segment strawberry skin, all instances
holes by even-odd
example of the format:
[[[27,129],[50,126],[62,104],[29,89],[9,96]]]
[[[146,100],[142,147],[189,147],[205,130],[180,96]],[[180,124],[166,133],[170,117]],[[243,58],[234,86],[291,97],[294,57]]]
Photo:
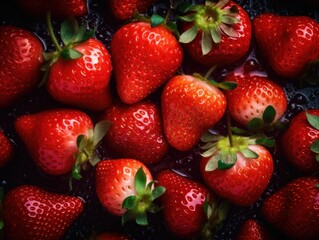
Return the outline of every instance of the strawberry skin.
[[[255,32],[255,37],[260,53],[272,69],[278,74],[283,77],[290,78],[297,77],[302,74],[307,64],[319,58],[319,48],[318,44],[319,38],[319,24],[314,20],[305,16],[280,16],[268,13],[265,13],[258,16],[253,20],[253,24]]]
[[[158,173],[157,180],[158,184],[166,188],[166,192],[160,199],[163,207],[162,212],[164,221],[170,231],[178,237],[190,239],[193,237],[198,236],[205,222],[206,218],[204,207],[204,203],[208,194],[208,190],[200,184],[188,178],[182,176],[170,170],[166,170]]]
[[[145,164],[151,164],[160,161],[166,153],[168,149],[168,144],[164,134],[161,113],[157,105],[151,102],[140,102],[132,105],[127,105],[120,103],[115,104],[104,113],[102,119],[111,121],[112,124],[105,138],[106,145],[112,149],[112,151],[120,155],[121,157],[137,159]]]
[[[105,46],[98,40],[92,38],[75,46],[74,49],[82,53],[84,55],[78,59],[68,60],[61,58],[51,66],[47,86],[49,92],[57,101],[74,106],[95,111],[100,111],[104,110],[111,105],[112,98],[109,84],[112,70],[112,65],[110,56]]]
[[[262,119],[262,116],[267,106],[271,105],[275,109],[276,113],[275,117],[273,121],[274,123],[282,117],[286,110],[287,104],[287,99],[283,88],[278,84],[266,77],[256,75],[244,74],[242,75],[234,72],[227,75],[224,81],[231,81],[237,83],[237,87],[233,90],[229,91],[224,91],[227,99],[227,105],[229,112],[233,119],[242,125],[245,126],[254,118]]]
[[[12,143],[11,142],[4,133],[4,132],[0,130],[0,168],[2,167],[10,160],[14,153],[14,148]]]
[[[77,141],[77,137],[80,135],[88,136],[88,130],[93,128],[93,124],[89,116],[80,111],[71,109],[53,109],[37,113],[20,116],[15,122],[15,128],[22,140],[35,163],[44,173],[54,175],[60,175],[69,172],[75,164],[75,159],[74,154],[78,152]]]
[[[183,59],[183,52],[180,45],[172,33],[162,25],[152,28],[149,22],[134,22],[125,25],[118,30],[113,36],[111,44],[111,52],[118,95],[123,102],[129,104],[137,103],[148,96],[167,81],[180,67]]]
[[[319,179],[315,177],[300,177],[293,180],[267,198],[262,205],[261,212],[262,215],[268,222],[291,238],[303,240],[317,239],[319,235],[319,210],[318,206],[319,190],[318,186],[319,182]]]
[[[93,239],[96,240],[128,240],[132,239],[130,238],[126,235],[118,233],[112,232],[107,232],[109,233],[104,233],[100,234],[95,238]]]
[[[178,75],[169,80],[169,81],[165,86],[161,98],[161,104],[163,117],[163,121],[165,134],[170,145],[179,150],[186,151],[195,146],[204,132],[215,125],[222,117],[226,108],[226,99],[223,93],[217,88],[210,84],[190,75]]]
[[[43,59],[42,55],[43,47],[39,39],[32,33],[24,29],[6,25],[0,26],[0,47],[1,51],[0,58],[0,102],[0,108],[6,108],[10,106],[19,99],[32,91],[36,86],[41,75],[41,64],[43,63]]]
[[[308,123],[306,115],[306,111],[302,111],[294,117],[291,121],[288,129],[284,133],[282,137],[281,143],[284,154],[287,160],[296,168],[301,171],[305,173],[313,173],[319,170],[319,164],[316,160],[316,153],[311,151],[310,146],[314,141],[319,139],[319,130],[315,128]],[[307,112],[314,115],[319,116],[319,109],[315,109],[311,110],[307,110]]]
[[[263,225],[262,225],[257,221],[253,219],[247,219],[240,228],[239,232],[237,234],[236,240],[272,240],[275,239],[271,237],[268,231],[266,231],[266,230]]]
[[[57,240],[62,239],[65,232],[70,226],[81,214],[84,208],[84,202],[79,198],[71,196],[67,196],[48,192],[38,187],[29,185],[24,185],[15,188],[9,192],[7,194],[4,199],[3,206],[4,231],[6,239],[15,240],[46,240],[44,239]]]

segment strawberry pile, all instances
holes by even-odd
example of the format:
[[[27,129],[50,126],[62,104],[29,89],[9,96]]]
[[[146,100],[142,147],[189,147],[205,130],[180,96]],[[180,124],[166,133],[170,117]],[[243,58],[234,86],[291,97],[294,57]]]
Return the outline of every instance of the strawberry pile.
[[[293,2],[267,0],[263,5],[255,0],[170,1],[154,0],[132,1],[71,0],[59,1],[33,0],[27,1],[0,2],[0,238],[5,240],[84,239],[152,239],[215,239],[240,240],[292,239],[313,240],[319,238],[319,71],[319,35],[318,10],[311,8],[311,1],[302,8]],[[19,18],[12,15],[18,11]]]

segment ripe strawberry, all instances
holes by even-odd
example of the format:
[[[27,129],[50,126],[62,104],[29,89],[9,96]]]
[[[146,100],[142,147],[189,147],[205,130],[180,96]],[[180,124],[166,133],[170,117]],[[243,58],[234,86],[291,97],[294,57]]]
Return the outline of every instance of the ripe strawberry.
[[[270,234],[265,228],[264,226],[257,221],[253,219],[247,219],[240,228],[239,231],[236,236],[236,240],[272,240],[274,239]]]
[[[278,74],[283,77],[292,78],[300,76],[303,72],[308,64],[319,58],[319,48],[318,44],[319,38],[319,24],[314,20],[305,16],[281,16],[268,13],[264,13],[256,17],[253,21],[256,41],[259,48],[260,53],[264,58],[268,65]]]
[[[43,47],[40,41],[33,33],[28,31],[28,30],[7,25],[0,26],[0,47],[1,51],[0,58],[0,73],[1,71],[0,80],[0,108],[6,108],[12,105],[16,101],[32,91],[36,86],[41,76],[41,67],[43,60],[42,53]]]
[[[152,28],[149,22],[132,22],[121,27],[113,36],[111,47],[112,60],[114,65],[114,71],[117,87],[117,91],[121,100],[125,103],[130,104],[136,103],[144,99],[162,85],[178,70],[181,65],[183,57],[183,52],[181,47],[172,33],[162,25],[158,25]]]
[[[73,21],[66,21],[62,24],[61,31],[61,37],[65,46],[63,47],[56,44],[57,51],[45,54],[47,62],[47,65],[43,68],[48,71],[47,88],[55,100],[70,105],[94,111],[100,111],[104,110],[111,105],[112,98],[109,84],[112,70],[111,58],[105,46],[100,41],[93,38],[86,34],[86,26],[74,27],[77,23]],[[51,34],[54,43],[55,36]],[[53,29],[49,23],[49,29]]]
[[[132,239],[130,238],[126,235],[118,233],[112,232],[107,232],[109,233],[104,233],[100,234],[95,238],[93,239],[96,240],[128,240]]]
[[[14,150],[13,144],[11,142],[0,128],[0,168],[4,166],[11,158],[13,156]]]
[[[317,177],[300,177],[293,180],[267,198],[262,204],[261,211],[262,216],[272,225],[292,239],[308,240],[313,239],[317,239],[319,235],[319,227],[318,223],[319,219],[319,210],[318,206],[319,190],[318,186],[319,180]]]
[[[105,122],[96,125],[93,132],[93,124],[89,116],[80,111],[71,109],[52,109],[33,114],[27,114],[19,117],[15,122],[15,129],[21,138],[33,160],[42,172],[53,175],[59,175],[67,173],[73,170],[73,177],[80,178],[81,164],[84,168],[84,164],[88,161],[93,165],[98,161],[98,157],[95,151],[96,147],[108,129]]]
[[[232,118],[239,123],[244,126],[248,125],[251,120],[258,118],[266,121],[267,124],[274,124],[282,117],[286,110],[287,104],[287,98],[284,89],[278,84],[266,77],[248,74],[237,74],[233,72],[226,76],[225,81],[237,82],[237,86],[234,90],[224,92],[227,99],[227,107]],[[272,110],[269,110],[269,106],[271,106]],[[266,112],[267,107],[269,112]]]
[[[155,213],[160,209],[152,202],[164,193],[165,189],[163,187],[159,186],[153,189],[154,182],[150,171],[142,162],[132,159],[117,159],[115,160],[103,160],[98,163],[96,169],[96,180],[95,182],[97,195],[103,207],[110,213],[118,216],[122,216],[122,223],[135,219],[136,223],[140,225],[148,225],[147,211]]]
[[[163,131],[161,112],[157,105],[151,102],[140,102],[133,105],[127,105],[120,103],[115,104],[104,113],[102,119],[110,121],[112,124],[105,138],[106,145],[114,152],[121,156],[121,157],[137,159],[145,164],[151,164],[160,161],[166,153],[168,149],[168,144]]]
[[[226,108],[226,99],[223,93],[215,86],[209,83],[205,79],[198,75],[194,76],[188,75],[177,75],[168,81],[164,88],[161,98],[161,102],[164,128],[165,134],[170,145],[179,150],[184,151],[189,150],[197,144],[202,134],[215,125],[222,117]]]
[[[71,196],[67,196],[50,192],[35,186],[27,185],[23,185],[13,189],[5,195],[3,206],[3,215],[5,239],[16,240],[35,240],[44,239],[57,240],[62,239],[63,235],[73,222],[77,219],[84,209],[84,202],[79,198]]]
[[[202,141],[207,144],[201,147],[206,151],[202,153],[203,157],[200,164],[201,175],[208,186],[217,194],[235,204],[241,206],[248,206],[254,203],[259,198],[266,188],[272,176],[274,168],[273,160],[269,151],[261,145],[256,144],[256,140],[241,136],[234,135],[230,138],[216,135],[209,135],[207,134],[202,137]]]
[[[127,20],[133,17],[136,11],[137,12],[143,12],[154,3],[157,1],[155,0],[110,0],[109,2],[113,15],[117,18],[121,20]]]
[[[287,160],[296,168],[301,171],[305,173],[313,173],[319,170],[319,109],[313,109],[309,110],[303,111],[296,115],[291,121],[288,129],[284,133],[281,140],[283,152]]]
[[[185,44],[185,48],[192,59],[199,63],[210,67],[216,65],[230,65],[242,59],[248,52],[250,45],[252,32],[250,19],[246,11],[233,1],[226,0],[216,1],[206,1],[205,4],[197,5],[186,8],[186,15],[181,18],[186,22],[182,26],[182,33],[179,39],[180,42]]]
[[[86,0],[27,0],[29,1],[21,0],[17,0],[18,6],[25,12],[29,15],[35,17],[44,17],[46,13],[50,11],[53,16],[60,18],[65,18],[73,16],[77,17],[85,15],[87,12],[87,4]]]

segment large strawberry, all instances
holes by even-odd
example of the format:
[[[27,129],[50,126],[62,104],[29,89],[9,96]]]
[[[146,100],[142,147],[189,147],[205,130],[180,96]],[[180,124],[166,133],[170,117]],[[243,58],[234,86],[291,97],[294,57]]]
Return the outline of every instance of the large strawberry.
[[[183,9],[186,15],[180,18],[185,22],[182,26],[182,33],[179,39],[180,42],[185,44],[184,46],[192,59],[206,66],[221,65],[230,65],[242,59],[248,52],[250,45],[252,32],[251,27],[251,22],[249,17],[245,10],[233,1],[225,0],[221,0],[217,1],[207,1],[203,4],[191,6]]]
[[[261,223],[256,220],[252,219],[247,219],[243,224],[236,235],[236,240],[274,240],[273,236],[270,235],[269,231],[267,231],[265,227]]]
[[[173,34],[161,24],[153,28],[149,22],[142,22],[140,21],[127,24],[118,29],[112,38],[111,47],[112,60],[114,65],[114,72],[116,80],[117,90],[119,96],[123,102],[129,104],[136,103],[147,97],[168,80],[180,68],[183,58],[183,50]]]
[[[63,235],[70,226],[81,214],[84,208],[84,203],[80,198],[53,193],[35,186],[27,185],[23,185],[13,189],[5,195],[3,206],[3,215],[5,239],[16,240],[46,240],[44,239],[57,240],[62,239]]]
[[[53,175],[60,175],[72,171],[74,178],[80,178],[80,173],[81,167],[85,167],[85,163],[90,162],[93,166],[98,159],[95,149],[107,130],[107,125],[104,121],[96,125],[93,132],[93,124],[89,116],[83,112],[71,109],[52,109],[36,113],[23,115],[18,118],[15,123],[15,129],[21,138],[33,160],[42,172]]]
[[[303,111],[298,114],[294,116],[290,123],[289,127],[284,133],[281,140],[282,146],[283,151],[286,158],[292,165],[301,171],[305,173],[313,173],[319,170],[319,109],[313,109],[309,110]]]
[[[7,25],[0,26],[0,79],[0,108],[6,108],[12,105],[16,101],[32,91],[35,88],[41,77],[41,67],[43,60],[42,54],[43,48],[42,44],[38,38],[33,33],[28,31],[28,30]]]
[[[291,238],[291,239],[310,240],[318,239],[319,233],[319,210],[318,206],[319,190],[319,179],[316,177],[300,177],[293,180],[267,198],[262,205],[261,212],[262,215],[268,222]]]
[[[278,74],[284,77],[291,78],[297,77],[301,75],[309,63],[319,58],[319,48],[318,44],[319,38],[319,25],[315,20],[305,16],[281,16],[269,13],[265,13],[256,17],[253,21],[255,36],[259,51],[269,66]]]
[[[154,183],[150,170],[141,162],[134,159],[113,159],[111,160],[103,160],[98,163],[96,169],[96,177],[95,182],[97,195],[103,207],[112,214],[118,216],[122,216],[122,223],[135,219],[136,223],[140,225],[148,225],[147,213],[152,212],[153,213],[159,211],[159,207],[154,204],[153,201],[163,194],[166,189],[160,186],[153,188]]]
[[[105,46],[98,40],[91,37],[91,33],[86,31],[86,25],[79,27],[74,19],[71,21],[64,21],[61,27],[61,37],[64,45],[62,48],[58,43],[54,35],[50,20],[48,22],[48,26],[51,37],[56,47],[56,51],[45,54],[47,63],[44,67],[48,75],[47,84],[47,88],[49,92],[57,101],[74,106],[95,111],[100,111],[104,110],[111,105],[112,98],[109,84],[112,70],[111,58]]]
[[[168,144],[164,134],[161,113],[157,105],[151,102],[141,102],[131,105],[127,105],[120,103],[115,104],[104,113],[102,119],[110,121],[112,124],[105,138],[105,143],[110,149],[121,157],[138,159],[145,164],[155,163],[161,160],[168,150]]]
[[[0,167],[4,166],[11,158],[13,156],[14,150],[13,144],[7,137],[4,132],[0,129]]]

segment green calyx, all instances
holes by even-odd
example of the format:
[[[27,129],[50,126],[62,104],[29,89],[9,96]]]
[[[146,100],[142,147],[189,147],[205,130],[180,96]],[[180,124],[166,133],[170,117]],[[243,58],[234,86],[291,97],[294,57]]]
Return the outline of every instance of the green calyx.
[[[162,195],[163,195],[166,189],[162,186],[158,186],[154,188],[155,181],[151,181],[151,182],[147,184],[147,180],[146,175],[141,166],[136,173],[134,180],[134,184],[136,195],[129,196],[124,200],[121,207],[127,210],[122,217],[122,224],[135,219],[135,221],[138,225],[145,226],[149,225],[147,214],[148,212],[155,213],[161,210],[154,202],[157,199]]]
[[[212,79],[209,79],[207,73],[206,76],[202,76],[202,75],[198,73],[194,73],[193,76],[198,79],[202,81],[212,85],[218,88],[225,90],[232,90],[236,88],[238,83],[229,81],[227,82],[218,82]]]
[[[204,5],[196,5],[183,8],[182,12],[187,14],[179,17],[180,20],[193,23],[192,27],[190,28],[180,35],[179,41],[182,43],[191,43],[201,31],[201,40],[202,54],[205,55],[209,53],[212,49],[214,44],[219,44],[221,41],[223,35],[234,38],[238,37],[238,33],[232,26],[239,22],[238,15],[238,8],[235,6],[225,9],[224,7],[228,4],[229,0],[221,0],[217,1],[206,1]]]
[[[319,130],[319,116],[311,114],[307,112],[306,113],[307,120],[310,125],[317,130]],[[316,154],[316,161],[319,162],[319,139],[316,139],[310,146],[310,150],[314,153]]]

